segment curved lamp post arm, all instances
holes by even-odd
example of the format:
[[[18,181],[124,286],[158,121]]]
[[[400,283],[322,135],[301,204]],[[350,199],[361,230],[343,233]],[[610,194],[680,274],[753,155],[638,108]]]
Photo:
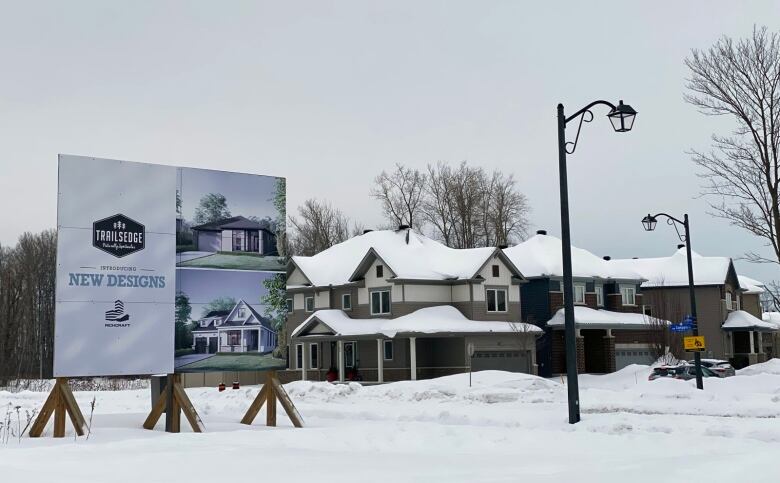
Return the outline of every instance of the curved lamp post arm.
[[[687,221],[682,221],[675,217],[662,212],[652,216],[655,219],[660,216],[663,216],[667,218],[667,224],[668,224],[674,227],[679,239],[683,242],[687,244],[688,240],[688,237],[686,233],[681,234],[678,228],[678,224],[687,229]]]
[[[583,122],[591,122],[594,117],[591,108],[598,105],[606,105],[612,110],[616,109],[615,105],[608,101],[602,100],[596,100],[576,112],[572,115],[564,119],[564,126],[573,120],[579,117],[580,118],[574,142],[565,142],[565,149],[567,154],[573,154],[576,149],[581,129]]]

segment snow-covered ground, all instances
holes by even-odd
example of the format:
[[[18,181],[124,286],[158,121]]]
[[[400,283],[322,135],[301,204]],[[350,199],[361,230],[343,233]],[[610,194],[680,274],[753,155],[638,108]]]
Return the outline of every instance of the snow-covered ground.
[[[69,437],[13,440],[0,445],[0,482],[204,481],[250,479],[261,481],[342,481],[597,482],[780,482],[777,460],[780,442],[780,360],[774,360],[727,379],[705,379],[705,391],[697,391],[692,381],[660,380],[649,382],[647,366],[632,366],[609,376],[581,376],[582,423],[567,425],[566,389],[560,381],[502,372],[475,372],[473,388],[468,386],[468,375],[367,387],[321,383],[297,382],[285,385],[306,421],[306,429],[293,429],[279,407],[279,428],[264,428],[264,410],[251,428],[237,423],[257,392],[257,386],[219,392],[213,387],[187,390],[204,421],[208,432],[193,435],[182,418],[185,434],[164,434],[162,420],[154,432],[139,428],[149,408],[149,390],[75,393],[87,416],[93,396],[97,402],[90,439]],[[24,410],[41,407],[45,393],[0,393],[0,410],[10,403]]]

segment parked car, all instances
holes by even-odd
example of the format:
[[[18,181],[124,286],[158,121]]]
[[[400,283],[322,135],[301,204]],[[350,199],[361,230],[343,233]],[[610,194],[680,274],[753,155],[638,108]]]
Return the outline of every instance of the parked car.
[[[701,365],[709,369],[713,372],[720,377],[729,377],[735,375],[735,369],[728,361],[715,359],[701,359]],[[695,361],[689,361],[689,364],[693,365]]]
[[[696,370],[695,365],[685,364],[674,366],[661,366],[654,368],[648,378],[649,381],[655,380],[661,378],[668,378],[684,380],[696,379]],[[707,367],[702,366],[702,377],[720,377]]]
[[[709,369],[713,372],[720,377],[729,377],[735,375],[735,369],[729,362],[725,360],[711,359],[701,359],[701,364]],[[692,364],[695,362],[691,361],[688,363]]]

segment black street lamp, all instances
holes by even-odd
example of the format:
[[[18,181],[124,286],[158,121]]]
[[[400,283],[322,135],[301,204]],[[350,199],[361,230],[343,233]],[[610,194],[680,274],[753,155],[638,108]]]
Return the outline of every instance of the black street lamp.
[[[693,336],[699,336],[696,305],[692,258],[692,252],[690,240],[689,219],[685,213],[682,221],[665,213],[659,213],[655,215],[648,215],[642,219],[642,223],[646,231],[653,231],[657,225],[657,216],[666,216],[668,224],[674,227],[679,239],[684,242],[686,246],[688,279],[691,312],[691,316],[693,324]],[[696,385],[698,389],[703,389],[703,383],[701,367],[701,356],[699,351],[695,351],[694,356],[696,376]],[[680,234],[677,224],[684,226],[684,234]]]
[[[561,215],[562,249],[565,328],[565,342],[569,419],[569,424],[574,424],[580,421],[575,320],[574,315],[574,306],[569,215],[566,158],[567,154],[573,154],[576,148],[581,128],[583,122],[591,122],[593,118],[592,107],[599,105],[605,105],[609,107],[610,111],[607,116],[616,132],[626,132],[632,129],[637,112],[621,100],[617,106],[607,101],[598,100],[589,104],[570,116],[566,117],[563,104],[557,105]],[[568,123],[579,118],[579,125],[573,142],[567,142],[565,130]]]

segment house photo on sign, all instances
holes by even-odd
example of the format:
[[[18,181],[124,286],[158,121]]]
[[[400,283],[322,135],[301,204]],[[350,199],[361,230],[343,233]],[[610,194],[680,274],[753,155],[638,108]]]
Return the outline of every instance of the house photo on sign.
[[[285,214],[285,179],[273,177],[193,168],[179,168],[177,172],[176,208],[176,281],[174,363],[176,372],[253,371],[286,367],[286,361],[273,356],[277,344],[278,332],[287,308],[273,301],[283,301],[286,281],[285,262],[277,246],[278,227],[282,227]]]
[[[58,232],[54,375],[60,377],[170,373],[175,370],[189,372],[255,370],[284,367],[286,361],[272,357],[285,307],[273,301],[284,300],[285,279],[284,262],[276,246],[277,226],[283,226],[285,182],[283,178],[93,158],[61,155],[59,161]],[[100,182],[84,184],[89,178]]]

